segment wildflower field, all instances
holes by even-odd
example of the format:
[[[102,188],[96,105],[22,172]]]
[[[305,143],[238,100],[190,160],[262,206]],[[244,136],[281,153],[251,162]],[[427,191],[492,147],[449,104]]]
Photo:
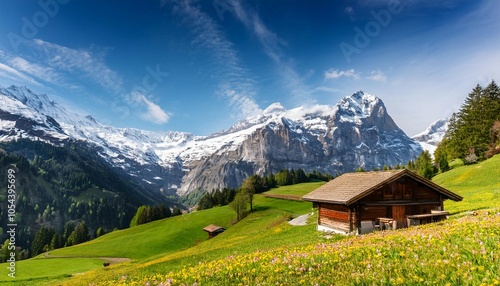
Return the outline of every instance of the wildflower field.
[[[309,244],[295,247],[282,247],[269,251],[258,251],[241,255],[231,255],[221,259],[200,262],[196,265],[170,272],[166,270],[162,273],[132,278],[124,275],[115,280],[96,281],[90,285],[387,285],[500,285],[500,210],[480,212],[476,215],[469,215],[439,223],[409,228],[404,230],[373,233],[362,237],[351,237],[332,243]]]

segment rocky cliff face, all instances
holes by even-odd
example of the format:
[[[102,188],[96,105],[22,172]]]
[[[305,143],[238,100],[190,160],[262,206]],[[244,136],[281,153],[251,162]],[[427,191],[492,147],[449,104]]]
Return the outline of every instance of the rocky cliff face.
[[[382,101],[373,95],[360,91],[343,98],[334,106],[318,105],[287,110],[278,103],[273,104],[259,114],[232,126],[228,130],[204,137],[182,132],[155,132],[126,128],[116,128],[98,123],[90,116],[80,116],[51,101],[44,95],[37,95],[23,87],[11,87],[7,89],[0,88],[0,98],[4,104],[0,108],[0,141],[10,141],[22,138],[41,140],[55,144],[63,144],[68,140],[82,141],[94,147],[96,152],[112,166],[152,192],[158,192],[164,195],[185,195],[195,190],[207,191],[225,187],[238,187],[244,178],[255,173],[261,175],[287,168],[301,168],[308,172],[315,170],[334,174],[352,171],[359,167],[367,169],[406,162],[417,157],[423,149],[397,126],[388,113]]]
[[[184,176],[182,186],[177,193],[182,195],[196,189],[210,190],[214,188],[229,187],[237,187],[245,177],[255,173],[263,175],[271,172],[275,173],[284,168],[301,168],[308,172],[316,170],[333,174],[353,171],[360,166],[366,169],[404,163],[417,157],[422,150],[420,146],[399,129],[387,112],[383,102],[375,96],[362,92],[358,92],[343,99],[334,107],[320,106],[309,108],[299,108],[287,111],[274,105],[267,109],[259,119],[253,119],[261,125],[247,136],[235,150],[227,151],[222,149],[208,157],[190,163],[191,170]]]

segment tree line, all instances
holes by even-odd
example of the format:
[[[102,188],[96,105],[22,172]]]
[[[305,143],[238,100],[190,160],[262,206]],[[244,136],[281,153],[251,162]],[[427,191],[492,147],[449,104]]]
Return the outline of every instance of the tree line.
[[[135,214],[130,223],[130,227],[132,227],[143,224],[162,219],[174,216],[181,215],[182,213],[180,209],[175,205],[172,210],[164,204],[159,204],[161,205],[157,205],[149,206],[143,205],[138,208]]]
[[[436,150],[435,154],[436,164],[442,161],[458,158],[463,159],[466,164],[476,163],[476,161],[486,159],[496,154],[500,153],[500,89],[494,80],[484,88],[478,84],[468,95],[458,112],[452,114],[449,123],[449,127],[444,138]]]
[[[248,212],[248,206],[251,213],[253,210],[253,200],[254,194],[261,193],[278,186],[282,186],[308,182],[312,180],[321,180],[328,181],[334,178],[331,175],[318,173],[317,171],[307,174],[302,169],[292,170],[284,169],[275,174],[271,173],[267,176],[260,176],[256,174],[246,178],[242,183],[242,185],[236,191],[233,200],[228,204],[236,213],[238,221],[244,218]]]
[[[332,179],[333,175],[320,173],[315,170],[311,173],[307,173],[302,169],[283,169],[275,174],[271,173],[266,176],[253,175],[244,180],[240,188],[225,188],[221,190],[213,190],[204,194],[197,204],[197,209],[200,210],[207,209],[218,206],[222,206],[230,204],[235,198],[238,192],[242,189],[249,191],[250,195],[246,194],[249,198],[248,203],[252,203],[253,195],[267,191],[272,188],[279,186],[284,186],[307,182],[314,180],[319,180],[328,181]]]

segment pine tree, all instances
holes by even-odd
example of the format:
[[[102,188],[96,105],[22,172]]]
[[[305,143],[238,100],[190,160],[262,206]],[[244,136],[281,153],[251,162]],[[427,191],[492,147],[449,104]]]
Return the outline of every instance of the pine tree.
[[[182,215],[182,211],[176,206],[174,206],[172,212],[172,216],[175,216]]]
[[[267,183],[268,181],[268,186],[269,188],[273,188],[276,187],[276,182],[275,175],[271,172],[268,176]]]
[[[422,152],[417,159],[416,158],[415,165],[416,173],[425,178],[430,179],[436,174],[434,166],[432,163],[432,159],[429,152],[427,150],[423,152]]]
[[[10,241],[9,239],[6,239],[3,244],[0,250],[0,262],[6,262],[9,256],[9,253],[8,249]]]
[[[85,223],[86,222],[81,221],[75,228],[68,238],[67,244],[68,246],[75,245],[85,242],[90,240],[89,231]]]
[[[458,112],[451,117],[449,124],[449,128],[445,136],[446,142],[446,151],[448,155],[454,158],[476,157],[483,158],[491,145],[491,136],[490,131],[491,127],[495,121],[500,119],[500,87],[493,81],[484,89],[478,84],[468,96]],[[474,154],[470,153],[473,148]]]
[[[99,227],[96,232],[96,238],[97,238],[105,234],[106,234],[106,233],[102,227]]]
[[[31,245],[31,253],[33,257],[45,251],[49,250],[53,236],[54,236],[55,232],[54,230],[43,227],[41,227],[35,236],[35,237]]]
[[[198,203],[198,210],[200,210],[209,209],[213,207],[213,201],[211,193],[209,193],[207,192],[200,200]]]

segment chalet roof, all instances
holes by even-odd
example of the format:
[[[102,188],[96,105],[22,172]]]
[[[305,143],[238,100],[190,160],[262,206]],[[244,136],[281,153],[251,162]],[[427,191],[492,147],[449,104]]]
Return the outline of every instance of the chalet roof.
[[[205,231],[211,233],[223,230],[225,230],[224,228],[213,224],[212,224],[202,229]]]
[[[366,172],[346,173],[325,184],[302,197],[304,201],[319,202],[323,202],[350,205],[378,189],[384,185],[395,181],[403,177],[409,177],[444,195],[445,197],[455,201],[461,201],[462,197],[408,170],[397,170],[370,172]]]

